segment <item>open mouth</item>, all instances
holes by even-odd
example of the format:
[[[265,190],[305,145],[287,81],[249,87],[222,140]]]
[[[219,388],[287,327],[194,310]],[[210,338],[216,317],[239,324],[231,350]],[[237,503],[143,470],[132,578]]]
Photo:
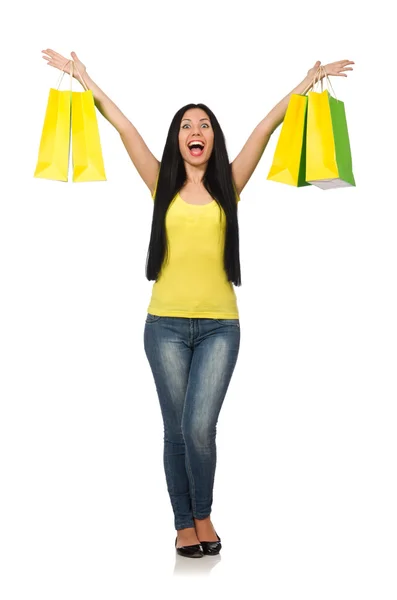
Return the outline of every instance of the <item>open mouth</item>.
[[[204,144],[203,144],[199,142],[194,142],[190,144],[189,145],[189,151],[192,156],[199,156],[203,153],[204,149]]]

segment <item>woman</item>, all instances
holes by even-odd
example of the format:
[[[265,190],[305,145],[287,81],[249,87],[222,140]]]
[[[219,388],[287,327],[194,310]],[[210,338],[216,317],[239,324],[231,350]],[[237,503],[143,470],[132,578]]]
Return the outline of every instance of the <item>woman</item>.
[[[291,94],[303,94],[310,88],[316,76],[320,79],[326,74],[345,77],[352,61],[344,60],[329,64],[319,71],[320,61],[316,62],[302,82],[283,98],[257,126],[234,161],[230,164],[221,127],[212,111],[204,104],[189,104],[177,111],[170,126],[161,162],[155,158],[134,126],[88,75],[84,65],[72,51],[74,64],[73,75],[92,91],[96,106],[103,116],[116,128],[133,163],[152,194],[154,205],[151,233],[146,270],[147,279],[155,281],[144,330],[144,347],[153,374],[164,422],[164,466],[177,536],[175,543],[178,554],[193,558],[220,553],[221,543],[210,518],[216,461],[216,424],[237,360],[240,342],[239,315],[233,285],[241,286],[237,205],[240,193],[252,175],[272,134],[283,120]],[[71,61],[48,48],[43,52],[48,64],[69,73]]]

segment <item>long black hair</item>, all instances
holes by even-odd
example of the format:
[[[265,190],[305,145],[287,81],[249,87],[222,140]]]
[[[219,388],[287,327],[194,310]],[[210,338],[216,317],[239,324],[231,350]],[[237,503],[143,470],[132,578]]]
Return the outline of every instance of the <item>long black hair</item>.
[[[146,264],[146,276],[148,280],[157,280],[161,271],[166,253],[168,261],[168,248],[165,224],[166,213],[171,202],[176,194],[184,185],[187,177],[183,159],[180,151],[178,138],[181,121],[185,112],[191,108],[199,108],[205,111],[210,119],[214,134],[213,149],[203,179],[203,184],[209,193],[216,201],[225,214],[226,220],[224,255],[224,267],[228,280],[232,282],[237,286],[241,286],[241,277],[239,253],[239,233],[237,209],[237,192],[234,187],[224,134],[213,112],[205,104],[191,104],[184,106],[174,114],[168,133],[161,161],[155,196],[150,240]]]

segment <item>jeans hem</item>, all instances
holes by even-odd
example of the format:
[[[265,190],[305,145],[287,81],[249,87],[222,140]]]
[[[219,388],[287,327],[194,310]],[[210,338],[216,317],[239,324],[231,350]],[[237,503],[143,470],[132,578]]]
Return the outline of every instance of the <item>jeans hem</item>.
[[[211,513],[211,510],[210,512],[197,514],[194,514],[194,518],[200,520],[205,519],[209,517]]]
[[[190,528],[194,527],[194,521],[190,521],[192,522],[179,523],[175,523],[175,530],[178,530],[186,528]]]

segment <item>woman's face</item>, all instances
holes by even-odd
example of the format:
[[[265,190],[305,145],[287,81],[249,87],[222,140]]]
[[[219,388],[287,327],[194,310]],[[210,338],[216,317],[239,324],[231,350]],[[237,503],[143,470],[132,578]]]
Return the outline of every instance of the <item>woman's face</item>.
[[[209,161],[213,148],[214,134],[210,120],[207,114],[201,108],[192,108],[185,112],[181,121],[179,133],[179,146],[182,157],[185,161],[194,166],[201,165]],[[195,150],[191,151],[189,148],[193,142],[201,143],[203,150]]]

